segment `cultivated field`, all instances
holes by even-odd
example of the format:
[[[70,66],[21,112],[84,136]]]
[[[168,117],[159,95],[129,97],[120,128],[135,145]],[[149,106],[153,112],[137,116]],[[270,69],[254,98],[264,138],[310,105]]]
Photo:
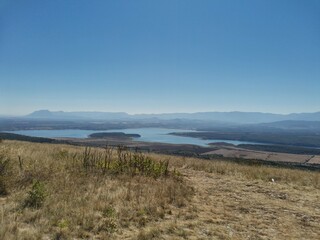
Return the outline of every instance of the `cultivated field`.
[[[129,153],[124,149],[92,149],[67,145],[31,143],[14,141],[2,141],[0,147],[0,239],[220,239],[317,239],[320,235],[320,173],[307,171],[255,165],[249,166],[216,159],[209,161],[197,159],[154,154]]]
[[[319,159],[319,155],[296,154],[295,154],[272,152],[250,150],[234,147],[220,147],[222,148],[216,150],[207,152],[202,154],[203,155],[218,155],[229,158],[255,159],[262,160],[277,162],[297,163],[318,164],[320,163]]]

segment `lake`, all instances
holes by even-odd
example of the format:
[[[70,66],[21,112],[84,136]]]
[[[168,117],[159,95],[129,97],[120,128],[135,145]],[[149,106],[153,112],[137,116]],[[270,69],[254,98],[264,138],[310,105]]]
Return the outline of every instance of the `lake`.
[[[54,138],[87,138],[90,134],[94,133],[103,132],[122,132],[128,134],[138,134],[142,136],[139,138],[134,138],[133,141],[156,142],[160,143],[181,144],[191,144],[201,146],[208,146],[209,143],[222,142],[228,143],[236,145],[243,144],[259,144],[254,142],[239,141],[229,140],[207,140],[195,138],[184,136],[179,136],[169,135],[169,133],[176,132],[192,132],[192,130],[171,129],[161,128],[138,128],[134,129],[127,129],[105,130],[101,130],[97,131],[89,130],[69,129],[61,130],[27,130],[9,131],[7,132],[29,136],[37,137]]]

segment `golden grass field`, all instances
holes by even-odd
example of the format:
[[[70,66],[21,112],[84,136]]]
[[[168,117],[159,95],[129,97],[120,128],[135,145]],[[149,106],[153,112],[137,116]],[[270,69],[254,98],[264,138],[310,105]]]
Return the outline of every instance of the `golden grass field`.
[[[67,145],[40,144],[14,141],[1,141],[0,149],[0,239],[156,239],[320,239],[320,173],[307,171],[255,165],[244,165],[216,159],[208,161],[199,159],[150,154],[141,158],[150,165],[137,167],[135,162],[124,162],[114,149],[107,154],[104,149],[93,149],[88,153],[85,148]],[[85,165],[85,158],[90,154],[94,157],[88,159],[94,164]],[[134,158],[129,152],[125,157]],[[108,161],[111,167],[105,167]],[[169,168],[165,169],[168,161]]]

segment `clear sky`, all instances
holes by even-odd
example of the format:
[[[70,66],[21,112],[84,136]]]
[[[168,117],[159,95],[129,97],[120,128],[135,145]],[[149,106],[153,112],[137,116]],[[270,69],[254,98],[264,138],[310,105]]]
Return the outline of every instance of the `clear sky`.
[[[316,0],[154,0],[11,0],[0,0],[0,114],[20,115],[41,109],[73,111],[125,111],[131,113],[187,112],[210,111],[255,111],[281,113],[298,112],[311,112],[320,110],[320,1]]]

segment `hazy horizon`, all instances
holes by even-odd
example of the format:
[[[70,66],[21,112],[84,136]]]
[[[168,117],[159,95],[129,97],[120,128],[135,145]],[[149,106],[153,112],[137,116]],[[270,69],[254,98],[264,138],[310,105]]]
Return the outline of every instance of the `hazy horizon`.
[[[306,114],[319,113],[320,111],[320,110],[312,112],[294,112],[282,113],[270,112],[248,111],[236,111],[238,110],[230,111],[205,111],[185,112],[136,112],[116,111],[95,111],[91,110],[73,111],[56,110],[44,109],[38,109],[31,112],[29,112],[25,114],[16,115],[4,114],[0,113],[0,116],[19,117],[21,117],[26,116],[39,111],[59,112],[68,113],[78,112],[81,113],[125,113],[129,115],[148,115],[175,114],[185,114],[206,113],[237,113],[235,112],[244,113],[253,113],[272,114],[280,115],[301,114]]]
[[[315,112],[320,111],[320,2],[315,0],[306,1],[296,0],[246,1],[174,0],[150,1],[146,0],[132,1],[106,1],[64,0],[50,1],[35,0],[25,1],[15,1],[3,0],[0,5],[0,114],[14,116],[25,115],[40,109],[61,110],[69,112],[80,111],[125,112],[132,114],[145,113],[157,113],[229,112],[233,111],[274,113],[279,114]]]
[[[79,110],[72,110],[68,111],[62,110],[39,109],[35,109],[34,111],[17,114],[12,114],[0,113],[0,116],[8,116],[15,117],[25,116],[41,110],[47,110],[51,112],[63,112],[67,113],[74,112],[91,112],[112,113],[126,113],[130,115],[141,115],[145,114],[149,115],[156,114],[182,114],[186,113],[187,114],[212,112],[229,113],[235,112],[248,113],[258,113],[273,114],[286,115],[295,114],[312,113],[316,113],[320,112],[320,110],[313,111],[307,112],[274,112],[254,111],[240,111],[236,110],[224,111],[206,110],[200,111],[188,111],[164,112],[138,112],[118,111],[114,111],[94,110],[85,110],[87,109]]]

